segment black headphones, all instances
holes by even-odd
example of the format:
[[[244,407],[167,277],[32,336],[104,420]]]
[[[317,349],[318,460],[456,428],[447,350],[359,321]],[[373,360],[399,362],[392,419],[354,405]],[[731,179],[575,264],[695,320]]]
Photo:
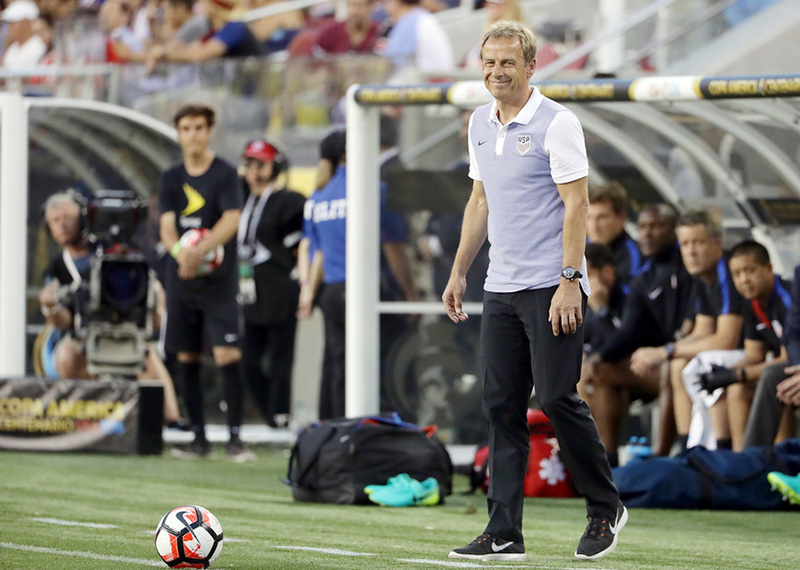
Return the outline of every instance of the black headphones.
[[[272,180],[276,179],[280,174],[288,171],[290,165],[288,159],[279,147],[270,142],[266,143],[274,150],[275,154],[273,161],[273,167]]]
[[[85,197],[74,189],[70,188],[64,191],[55,193],[49,197],[42,206],[40,213],[48,236],[53,237],[46,216],[47,209],[52,200],[55,206],[63,202],[56,197],[62,197],[70,200],[78,206],[79,214],[78,222],[79,226],[79,232],[84,235],[87,229],[88,213],[88,203]]]

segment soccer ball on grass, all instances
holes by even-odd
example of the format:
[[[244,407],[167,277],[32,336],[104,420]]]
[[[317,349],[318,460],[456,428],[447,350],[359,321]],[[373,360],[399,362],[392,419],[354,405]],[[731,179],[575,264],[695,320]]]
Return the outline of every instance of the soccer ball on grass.
[[[165,514],[159,523],[155,535],[155,543],[158,554],[165,563],[172,568],[208,568],[220,554],[223,544],[223,530],[217,518],[205,508],[194,505],[176,507]]]

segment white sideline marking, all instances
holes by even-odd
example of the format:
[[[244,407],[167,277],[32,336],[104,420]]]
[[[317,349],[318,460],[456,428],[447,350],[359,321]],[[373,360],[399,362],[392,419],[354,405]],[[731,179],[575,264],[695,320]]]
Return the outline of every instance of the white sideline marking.
[[[97,560],[135,564],[159,567],[163,567],[163,562],[158,562],[150,560],[116,556],[103,555],[90,552],[80,551],[72,551],[50,548],[16,544],[4,542],[0,542],[0,548],[5,548],[47,554],[51,554],[63,556],[72,556]]]
[[[120,528],[116,525],[110,524],[92,523],[73,521],[51,518],[46,518],[32,517],[31,520],[50,524],[65,526],[75,526],[99,529],[111,529]]]
[[[336,549],[296,546],[274,546],[271,548],[287,550],[298,550],[316,552],[327,554],[346,556],[377,556],[377,554],[371,553],[355,552]]]
[[[539,570],[601,570],[597,568],[583,567],[560,567],[523,564],[501,564],[491,563],[491,565],[474,562],[460,562],[426,559],[398,559],[398,562],[433,565],[457,568],[533,568]],[[606,568],[602,570],[612,570]]]
[[[424,564],[442,566],[456,568],[475,568],[488,567],[487,565],[470,562],[457,562],[436,560],[424,559],[398,559],[398,562],[412,563],[417,564]],[[491,567],[495,568],[504,566],[493,564]]]

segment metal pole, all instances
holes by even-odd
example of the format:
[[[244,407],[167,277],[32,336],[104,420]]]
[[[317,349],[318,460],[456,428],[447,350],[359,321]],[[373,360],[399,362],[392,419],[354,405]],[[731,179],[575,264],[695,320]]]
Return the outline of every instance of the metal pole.
[[[0,198],[0,324],[0,377],[6,378],[24,376],[25,370],[26,281],[27,273],[26,253],[27,248],[28,170],[28,118],[24,98],[18,93],[8,93],[0,99]]]
[[[358,85],[348,88],[346,109],[347,125],[346,163],[347,167],[346,296],[346,386],[345,413],[349,418],[377,413],[379,409],[379,315],[378,311],[379,291],[379,220],[380,202],[378,161],[379,108],[357,104],[354,95]]]

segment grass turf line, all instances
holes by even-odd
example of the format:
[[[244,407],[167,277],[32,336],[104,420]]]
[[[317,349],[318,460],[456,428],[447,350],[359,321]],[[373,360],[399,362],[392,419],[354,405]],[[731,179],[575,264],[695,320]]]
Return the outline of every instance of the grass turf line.
[[[303,570],[316,569],[377,570],[448,568],[447,551],[470,541],[482,531],[487,519],[484,494],[450,496],[442,507],[401,509],[293,503],[289,488],[281,483],[288,460],[284,451],[257,447],[258,462],[238,465],[226,461],[220,449],[213,460],[179,461],[168,456],[154,457],[0,452],[0,526],[3,543],[41,548],[39,552],[0,547],[0,567],[4,570],[87,570],[115,568],[153,568],[136,560],[158,560],[152,537],[146,534],[170,508],[184,504],[199,504],[211,510],[220,519],[226,536],[239,541],[227,543],[213,568]],[[501,566],[566,569],[645,570],[649,569],[734,570],[799,569],[800,565],[797,512],[754,512],[631,510],[630,522],[621,535],[618,549],[606,559],[585,564],[571,557],[586,521],[582,499],[529,499],[524,512],[528,562]],[[48,518],[87,523],[118,525],[117,530],[48,524],[34,518]],[[58,554],[59,549],[134,560],[126,563]],[[320,550],[376,554],[372,556],[348,556]],[[456,476],[457,491],[467,488],[466,477]]]

